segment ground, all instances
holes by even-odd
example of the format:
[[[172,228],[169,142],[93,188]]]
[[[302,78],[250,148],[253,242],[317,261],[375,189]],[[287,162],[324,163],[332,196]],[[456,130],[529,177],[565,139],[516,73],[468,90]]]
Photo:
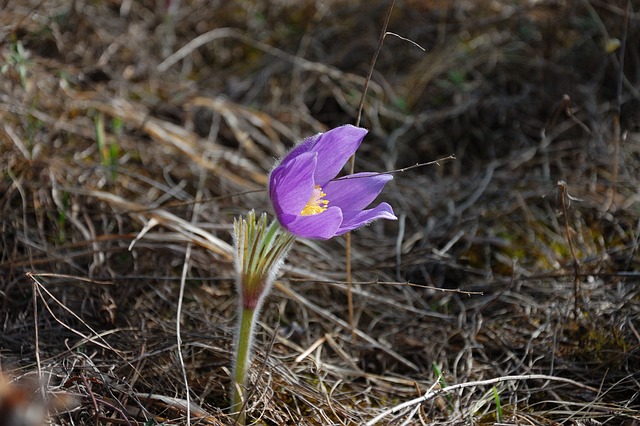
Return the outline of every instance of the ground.
[[[348,122],[370,129],[355,159],[355,170],[395,173],[380,198],[393,206],[399,221],[380,221],[345,238],[297,242],[261,314],[250,383],[248,421],[266,425],[401,424],[635,425],[640,423],[640,191],[640,5],[636,1],[568,0],[395,1],[383,42],[379,44],[391,2],[361,1],[47,0],[9,1],[0,8],[0,226],[0,284],[2,307],[0,409],[24,415],[26,406],[49,410],[46,422],[58,425],[107,424],[234,424],[228,411],[237,299],[230,244],[233,219],[253,209],[273,215],[265,187],[273,163],[300,139]],[[351,274],[347,274],[346,249],[351,252]],[[348,293],[352,295],[354,314],[349,318]],[[381,47],[369,81],[372,58]]]

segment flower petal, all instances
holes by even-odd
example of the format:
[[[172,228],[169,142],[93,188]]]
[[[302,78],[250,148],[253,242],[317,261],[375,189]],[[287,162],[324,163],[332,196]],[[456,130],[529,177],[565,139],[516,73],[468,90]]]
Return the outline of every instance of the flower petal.
[[[310,152],[317,152],[318,156],[318,165],[316,169],[314,178],[317,185],[323,186],[337,175],[342,169],[348,160],[356,151],[360,145],[368,130],[350,125],[344,125],[318,135],[319,136],[309,148]]]
[[[392,208],[389,204],[383,202],[374,208],[366,210],[358,211],[343,212],[343,221],[336,233],[336,235],[340,235],[368,224],[373,221],[380,219],[397,220]]]
[[[301,154],[309,152],[320,137],[323,133],[318,133],[310,137],[306,138],[298,144],[284,157],[283,162],[295,158]]]
[[[299,215],[302,210],[309,200],[313,192],[314,186],[314,182],[313,177],[317,162],[317,155],[312,152],[299,155],[291,160],[284,161],[280,166],[273,170],[270,176],[269,187],[269,193],[277,215],[279,219],[282,214]]]
[[[289,223],[280,222],[284,228],[292,234],[298,237],[313,239],[329,239],[335,236],[338,229],[343,219],[343,215],[340,209],[336,207],[332,207],[319,214],[306,216],[299,216]]]
[[[322,187],[323,191],[327,194],[325,199],[329,201],[329,206],[335,206],[340,207],[343,211],[358,211],[363,209],[369,205],[380,193],[387,182],[393,178],[392,175],[367,172],[346,176],[329,182]]]

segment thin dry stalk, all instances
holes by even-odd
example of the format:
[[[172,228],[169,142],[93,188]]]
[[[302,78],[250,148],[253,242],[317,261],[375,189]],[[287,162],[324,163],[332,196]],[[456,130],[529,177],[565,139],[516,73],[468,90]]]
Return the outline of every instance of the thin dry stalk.
[[[574,272],[573,276],[574,292],[574,316],[577,320],[579,312],[580,277],[580,264],[571,235],[573,231],[569,223],[568,212],[568,205],[571,199],[571,198],[567,191],[567,183],[561,180],[562,181],[558,181],[558,199],[560,203],[564,220],[564,228],[573,263]]]
[[[372,58],[362,91],[358,108],[358,112],[354,126],[360,126],[360,123],[369,86],[378,56],[382,47],[386,36],[390,18],[395,4],[395,0],[391,0],[389,4],[382,29],[375,52]],[[355,332],[353,331],[357,326],[355,322],[353,303],[352,288],[351,251],[351,231],[346,236],[345,264],[346,268],[347,296],[349,323],[352,329],[352,336],[355,340]],[[355,170],[355,160],[356,156],[355,154],[350,158],[349,174],[354,174]]]

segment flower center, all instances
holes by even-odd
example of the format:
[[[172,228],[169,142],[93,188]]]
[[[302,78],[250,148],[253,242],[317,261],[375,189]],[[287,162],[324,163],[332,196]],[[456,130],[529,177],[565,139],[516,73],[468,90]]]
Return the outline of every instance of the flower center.
[[[323,212],[327,210],[328,200],[321,199],[327,195],[322,191],[322,189],[319,185],[315,185],[314,189],[311,197],[303,209],[300,214],[303,216],[315,215]]]

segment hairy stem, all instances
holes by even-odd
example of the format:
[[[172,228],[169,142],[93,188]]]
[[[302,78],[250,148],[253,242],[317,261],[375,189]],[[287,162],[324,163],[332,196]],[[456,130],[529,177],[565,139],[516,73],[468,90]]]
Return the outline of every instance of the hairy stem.
[[[246,420],[244,406],[246,403],[246,385],[247,373],[251,352],[254,330],[257,309],[250,309],[242,308],[237,334],[235,367],[233,393],[233,403],[231,408],[231,412],[237,412],[236,424],[244,425]]]

